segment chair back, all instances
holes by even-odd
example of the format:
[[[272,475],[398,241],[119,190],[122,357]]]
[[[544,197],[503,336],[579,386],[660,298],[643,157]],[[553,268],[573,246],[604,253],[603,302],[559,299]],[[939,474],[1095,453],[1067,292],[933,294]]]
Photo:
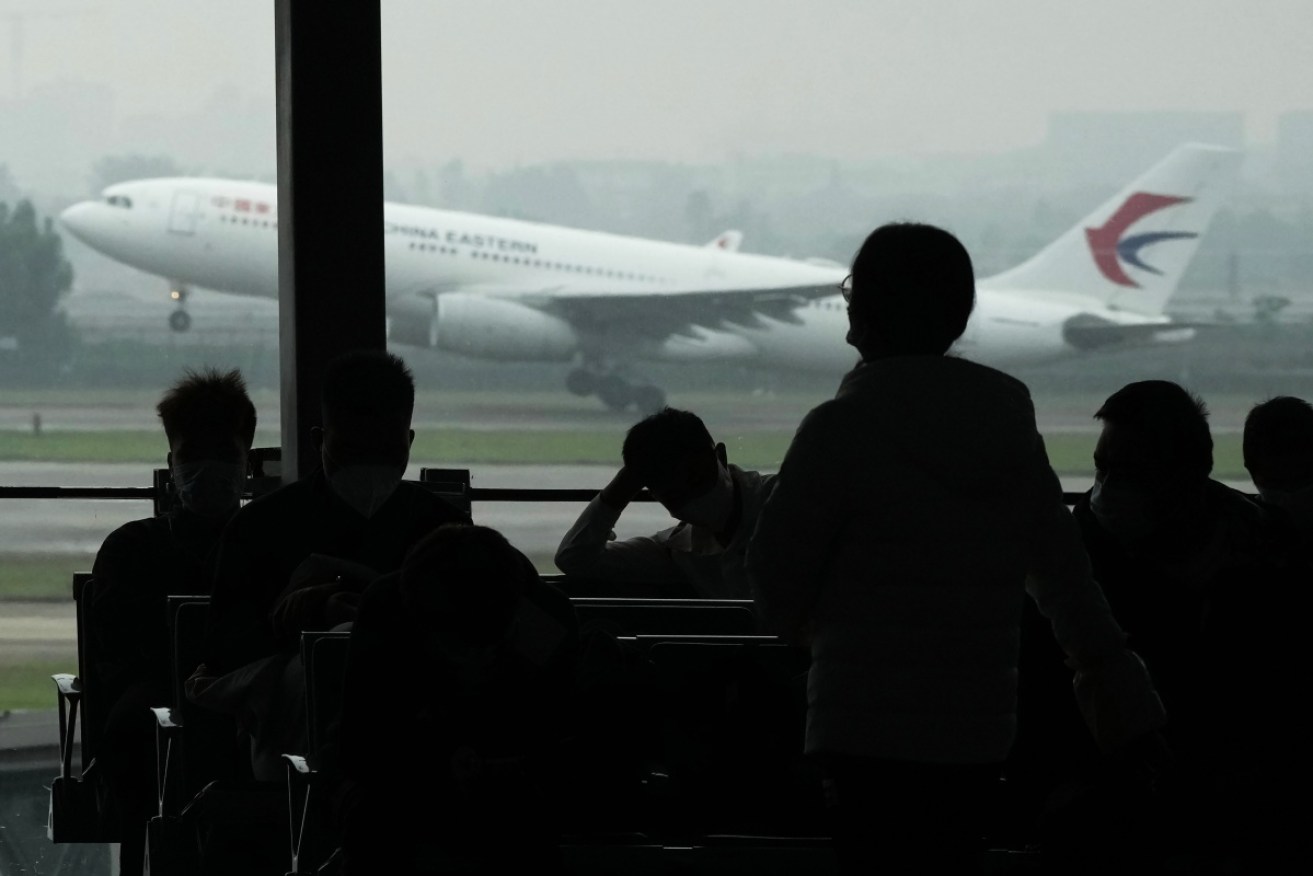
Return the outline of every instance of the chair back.
[[[582,631],[601,629],[617,635],[683,634],[704,635],[751,635],[757,632],[756,621],[749,601],[577,598],[572,600]]]
[[[419,480],[422,485],[441,496],[451,504],[469,516],[472,512],[472,502],[470,492],[471,477],[469,469],[421,468]]]
[[[307,735],[309,754],[314,755],[323,750],[331,727],[341,713],[350,637],[349,632],[341,631],[302,632],[301,653],[306,685]]]

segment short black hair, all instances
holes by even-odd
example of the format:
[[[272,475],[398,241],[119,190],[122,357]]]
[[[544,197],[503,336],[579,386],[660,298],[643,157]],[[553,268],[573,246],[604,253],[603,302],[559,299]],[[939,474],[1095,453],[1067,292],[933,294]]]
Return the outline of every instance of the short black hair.
[[[253,442],[257,419],[256,410],[248,394],[246,383],[238,369],[222,372],[213,367],[199,370],[186,369],[182,378],[166,391],[156,408],[170,444],[180,437],[230,434],[240,439],[248,451]]]
[[[1208,477],[1213,468],[1213,443],[1208,423],[1208,410],[1203,400],[1174,382],[1162,380],[1131,382],[1111,395],[1094,415],[1096,419],[1109,423],[1134,427],[1151,442],[1148,452],[1161,466],[1165,473],[1184,475],[1191,479]]]
[[[622,457],[625,467],[635,472],[644,485],[663,478],[692,455],[714,451],[715,444],[706,426],[698,416],[688,411],[666,407],[631,427],[622,445]]]
[[[537,573],[530,561],[496,529],[470,524],[447,524],[437,528],[412,547],[402,565],[400,585],[406,604],[435,629],[471,645],[485,645],[497,641],[505,632],[531,580],[537,578]]]
[[[1246,416],[1243,437],[1243,457],[1246,468],[1251,469],[1256,465],[1261,469],[1267,461],[1280,457],[1291,458],[1313,458],[1313,407],[1305,400],[1290,396],[1278,396],[1255,405]]]
[[[899,222],[877,227],[866,239],[852,262],[852,290],[849,310],[868,324],[889,352],[908,354],[944,354],[964,331],[975,304],[975,279],[970,256],[960,241],[946,230],[923,223]]]
[[[399,357],[381,350],[357,350],[338,356],[329,363],[322,386],[321,409],[325,424],[344,417],[359,420],[382,418],[409,423],[413,414],[415,391],[414,375]]]

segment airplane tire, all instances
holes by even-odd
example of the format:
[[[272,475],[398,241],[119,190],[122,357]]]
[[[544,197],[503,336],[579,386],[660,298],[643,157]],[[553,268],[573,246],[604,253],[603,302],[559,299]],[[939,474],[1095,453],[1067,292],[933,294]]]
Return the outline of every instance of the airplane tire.
[[[566,388],[571,394],[582,397],[590,396],[598,391],[599,378],[595,373],[582,369],[570,371],[566,378]]]
[[[169,316],[169,325],[172,330],[178,332],[184,332],[188,331],[191,325],[191,318],[188,312],[181,310],[176,310]]]
[[[618,411],[625,410],[633,400],[633,388],[621,378],[614,376],[606,376],[599,381],[595,393],[607,408]]]
[[[666,406],[666,399],[665,394],[659,387],[648,385],[635,388],[632,393],[634,402],[640,413],[647,415],[655,414]]]

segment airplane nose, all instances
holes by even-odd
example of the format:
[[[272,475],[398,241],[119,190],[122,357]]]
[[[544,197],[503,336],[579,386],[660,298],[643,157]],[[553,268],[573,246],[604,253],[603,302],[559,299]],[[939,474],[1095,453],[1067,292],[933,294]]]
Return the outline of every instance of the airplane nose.
[[[62,225],[77,238],[86,242],[92,225],[93,214],[97,205],[91,202],[84,201],[73,205],[62,211],[59,218]]]

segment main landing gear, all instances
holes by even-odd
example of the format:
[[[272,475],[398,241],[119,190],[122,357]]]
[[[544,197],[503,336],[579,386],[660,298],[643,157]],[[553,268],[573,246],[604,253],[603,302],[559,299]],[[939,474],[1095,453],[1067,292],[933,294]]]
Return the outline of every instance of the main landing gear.
[[[632,384],[616,373],[601,373],[583,368],[578,368],[567,374],[566,387],[572,394],[583,397],[596,395],[608,409],[619,411],[626,410],[632,405],[642,414],[647,415],[660,411],[666,404],[665,394],[659,387],[649,384]]]
[[[168,322],[171,329],[176,332],[187,332],[191,326],[192,320],[185,307],[185,302],[190,291],[183,284],[174,284],[170,290],[170,298],[178,304],[177,308],[170,314]]]

